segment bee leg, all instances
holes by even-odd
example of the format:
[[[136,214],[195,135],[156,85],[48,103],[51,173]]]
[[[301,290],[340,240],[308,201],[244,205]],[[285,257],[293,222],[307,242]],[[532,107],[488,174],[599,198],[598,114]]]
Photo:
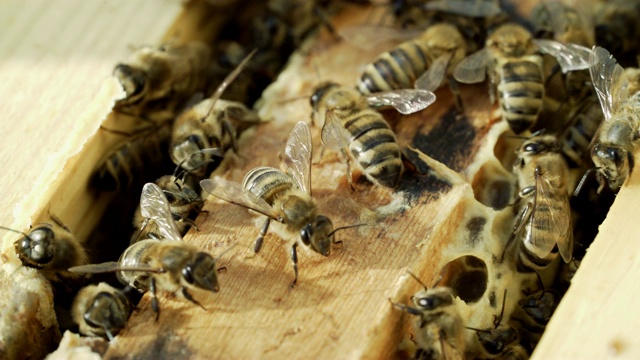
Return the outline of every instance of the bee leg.
[[[183,296],[188,300],[201,308],[206,311],[207,310],[203,305],[193,298],[193,297],[184,286],[183,288],[182,286],[181,291]]]
[[[238,146],[237,139],[237,135],[235,130],[231,123],[226,119],[222,121],[222,124],[224,131],[228,133],[231,143],[231,147],[235,153],[237,153],[239,148]],[[224,117],[227,117],[226,113]]]
[[[454,96],[454,102],[457,112],[458,110],[459,116],[462,116],[464,111],[461,95],[461,93],[458,84],[456,80],[450,77],[448,79],[448,84],[450,89]]]
[[[500,257],[498,262],[501,263],[503,262],[505,254],[510,247],[517,234],[521,232],[520,231],[527,218],[529,217],[532,204],[528,202],[521,212],[520,216],[516,218],[516,222],[514,226],[513,230],[506,244]]]
[[[157,292],[155,279],[151,276],[150,283],[151,303],[153,311],[156,313],[156,319],[154,320],[158,321],[160,311],[156,292],[156,290]]]
[[[260,251],[265,236],[268,230],[270,223],[271,219],[267,218],[262,228],[261,229],[258,237],[255,241],[254,246],[254,252],[257,253]]]
[[[294,288],[296,284],[298,279],[298,264],[297,266],[298,261],[297,252],[297,248],[298,244],[294,243],[291,249],[291,258],[294,271],[294,279],[292,283],[290,284],[290,288]]]
[[[349,186],[353,192],[355,190],[354,185],[353,185],[352,174],[348,155],[345,149],[341,149],[341,152],[343,156],[347,169],[347,179]]]

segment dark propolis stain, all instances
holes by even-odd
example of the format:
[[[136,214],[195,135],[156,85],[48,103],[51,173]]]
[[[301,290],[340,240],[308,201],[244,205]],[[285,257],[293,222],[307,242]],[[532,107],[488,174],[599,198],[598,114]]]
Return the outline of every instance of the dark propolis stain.
[[[481,233],[487,223],[487,219],[483,217],[475,217],[470,219],[466,225],[466,229],[467,229],[469,233],[468,240],[468,244],[473,247],[478,244],[481,239]]]

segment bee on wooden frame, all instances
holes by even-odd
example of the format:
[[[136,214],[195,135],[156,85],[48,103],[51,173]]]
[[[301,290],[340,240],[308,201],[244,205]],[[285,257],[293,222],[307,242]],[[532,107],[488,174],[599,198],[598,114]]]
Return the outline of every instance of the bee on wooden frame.
[[[629,83],[623,69],[605,48],[595,47],[589,60],[591,77],[603,111],[605,119],[599,130],[591,151],[591,157],[595,166],[596,175],[599,185],[598,191],[599,193],[607,182],[612,191],[617,191],[629,176],[634,166],[634,160],[633,153],[636,147],[637,139],[640,128],[640,91],[630,96],[628,92]],[[575,191],[579,191],[580,187]]]
[[[158,239],[147,238],[135,242],[126,249],[117,262],[111,262],[73,267],[68,271],[80,273],[93,273],[116,272],[121,283],[135,288],[141,292],[149,291],[152,299],[152,309],[159,317],[159,307],[156,292],[161,291],[181,294],[184,298],[201,307],[200,303],[194,299],[189,290],[196,288],[218,293],[219,289],[215,260],[210,254],[200,251],[195,247],[183,241],[171,214],[168,203],[162,190],[156,184],[148,183],[143,188],[141,199],[142,215],[147,218],[146,222],[154,222],[158,228]]]
[[[34,226],[26,233],[8,228],[4,227],[0,228],[21,234],[24,236],[14,242],[14,248],[18,257],[24,266],[35,268],[42,272],[47,279],[54,281],[61,281],[61,278],[72,278],[76,276],[67,272],[68,267],[86,264],[88,260],[88,256],[84,247],[77,239],[63,222],[55,216],[50,214],[52,221],[51,223],[41,223]]]
[[[464,324],[455,304],[453,291],[450,287],[439,286],[429,289],[412,274],[409,274],[421,283],[424,288],[412,297],[414,307],[391,302],[393,306],[416,317],[414,324],[414,339],[418,348],[415,355],[415,359],[456,359],[461,358],[465,352]]]
[[[127,63],[121,63],[116,66],[113,73],[124,89],[126,94],[125,98],[117,101],[115,105],[116,110],[125,113],[144,118],[151,116],[151,120],[159,122],[173,119],[176,110],[180,109],[194,94],[205,91],[208,84],[208,73],[213,56],[211,48],[203,43],[195,41],[179,45],[166,44],[158,47],[146,46],[138,49]]]
[[[514,168],[518,181],[520,199],[523,203],[516,218],[516,223],[514,227],[514,235],[519,241],[517,256],[517,266],[519,271],[526,272],[544,268],[557,256],[557,252],[552,252],[556,246],[565,263],[572,259],[573,251],[573,235],[567,183],[568,179],[568,169],[565,161],[559,152],[560,148],[556,138],[551,135],[539,135],[526,140],[517,151],[518,156]]]
[[[475,83],[484,81],[487,71],[493,85],[490,92],[492,103],[495,98],[495,90],[498,91],[503,118],[507,121],[511,129],[518,134],[530,128],[534,125],[541,110],[545,92],[543,70],[543,58],[537,52],[547,53],[553,56],[558,60],[563,72],[588,68],[589,49],[575,44],[562,44],[553,40],[533,39],[529,31],[516,23],[508,23],[500,26],[488,37],[485,48],[468,56],[459,63],[454,72],[454,78],[458,81],[464,83]]]
[[[402,172],[404,168],[401,157],[401,151],[394,134],[382,115],[371,106],[390,105],[405,115],[422,110],[435,101],[435,96],[431,91],[405,89],[362,95],[356,90],[333,83],[327,83],[319,86],[311,97],[311,103],[313,110],[312,118],[316,117],[323,118],[322,139],[324,145],[343,154],[347,167],[347,180],[352,188],[352,177],[347,154],[345,147],[349,148],[350,153],[367,178],[372,182],[393,189],[398,183]]]
[[[214,162],[212,154],[203,149],[218,148],[222,154],[231,147],[236,152],[238,148],[237,141],[238,133],[255,124],[259,123],[260,119],[256,113],[238,102],[219,99],[225,90],[242,71],[256,51],[254,50],[229,74],[219,86],[211,98],[202,101],[186,111],[177,118],[174,124],[171,136],[170,155],[174,163],[190,173],[200,176],[204,176],[208,167],[203,165]]]
[[[124,292],[111,286],[106,283],[102,282],[97,285],[90,285],[83,288],[79,291],[74,300],[72,306],[72,316],[75,322],[78,324],[80,333],[86,336],[94,336],[105,337],[111,341],[124,328],[132,310],[132,305]]]
[[[311,168],[312,146],[310,130],[304,122],[298,122],[291,132],[285,148],[287,159],[288,173],[269,167],[254,168],[245,175],[242,184],[218,178],[201,180],[200,184],[205,191],[218,198],[233,204],[242,206],[266,216],[267,218],[255,242],[254,251],[259,252],[265,236],[273,220],[276,233],[283,239],[288,241],[291,248],[291,259],[294,271],[294,279],[291,288],[298,282],[298,265],[297,248],[300,247],[312,250],[324,256],[330,255],[335,232],[352,226],[334,229],[331,220],[325,216],[318,214],[318,207],[311,194]]]

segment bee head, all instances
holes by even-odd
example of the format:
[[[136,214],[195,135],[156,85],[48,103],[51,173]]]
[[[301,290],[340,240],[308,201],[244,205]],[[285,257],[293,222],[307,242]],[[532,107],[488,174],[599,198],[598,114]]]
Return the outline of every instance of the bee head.
[[[217,271],[214,258],[206,252],[198,252],[193,260],[185,265],[182,270],[183,279],[189,284],[202,289],[217,292],[219,291],[219,286],[217,278]]]
[[[52,229],[46,226],[41,226],[30,231],[28,235],[18,240],[13,244],[18,255],[18,256],[25,266],[37,268],[41,268],[46,264],[53,260],[53,256],[55,243],[55,235]]]
[[[126,94],[126,98],[119,101],[126,103],[135,103],[141,100],[141,99],[147,91],[147,85],[148,85],[146,73],[141,70],[126,64],[118,64],[114,69],[113,74],[121,84]]]
[[[330,89],[340,86],[337,83],[328,82],[320,85],[316,88],[313,94],[310,99],[310,103],[314,111],[318,111],[319,107],[319,104],[323,99]]]
[[[495,355],[503,353],[505,347],[517,339],[517,334],[515,329],[509,326],[502,326],[502,327],[494,330],[486,331],[480,331],[476,332],[476,335],[483,347],[489,354]]]
[[[607,179],[610,188],[615,191],[620,188],[630,173],[634,164],[632,155],[628,152],[621,148],[606,145],[599,143],[592,148],[592,158],[595,166],[599,174]]]
[[[330,254],[332,241],[334,232],[332,222],[326,216],[318,215],[309,223],[301,229],[300,234],[302,240],[305,245],[310,245],[313,250],[324,256],[328,256]]]
[[[116,294],[102,291],[96,295],[83,315],[84,321],[91,327],[110,335],[117,335],[126,324],[129,313],[127,309],[122,307],[121,304],[126,304],[127,299],[118,299]]]
[[[200,150],[208,148],[208,145],[203,137],[196,134],[192,134],[182,140],[182,141],[171,144],[170,152],[170,156],[173,162],[189,172],[191,172],[199,168],[207,159],[206,154]]]
[[[431,311],[444,306],[453,305],[453,296],[450,288],[444,287],[437,287],[430,289],[421,291],[411,298],[417,308],[423,311]]]

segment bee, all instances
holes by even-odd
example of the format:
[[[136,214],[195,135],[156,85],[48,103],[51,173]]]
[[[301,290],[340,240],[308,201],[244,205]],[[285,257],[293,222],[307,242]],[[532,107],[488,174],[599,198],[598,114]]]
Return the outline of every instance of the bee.
[[[245,175],[242,184],[218,178],[201,180],[200,184],[205,191],[222,200],[251,209],[267,217],[254,246],[254,251],[258,253],[271,222],[275,220],[276,230],[280,237],[289,241],[291,248],[291,258],[294,271],[294,279],[290,286],[294,287],[298,279],[298,265],[297,250],[298,246],[312,250],[326,257],[330,255],[332,243],[336,242],[333,236],[335,232],[352,226],[333,229],[333,224],[329,218],[318,214],[318,207],[311,195],[311,167],[312,147],[310,130],[304,122],[298,122],[291,132],[285,150],[289,166],[287,174],[272,167],[262,167],[254,168]]]
[[[150,168],[162,167],[169,144],[171,133],[171,122],[165,122],[159,125],[147,126],[124,139],[115,149],[104,156],[93,171],[91,182],[94,187],[103,191],[111,191],[128,189],[140,179],[144,178]]]
[[[635,148],[637,135],[640,128],[638,119],[640,115],[640,91],[630,96],[628,92],[629,83],[623,69],[605,48],[595,47],[590,58],[590,74],[603,111],[605,120],[602,124],[591,151],[591,157],[595,166],[597,180],[599,184],[598,193],[602,190],[607,182],[612,191],[618,191],[633,169],[634,163],[633,153]]]
[[[114,108],[118,111],[137,116],[166,113],[156,120],[171,120],[175,115],[175,110],[181,108],[193,94],[205,91],[208,85],[209,71],[213,56],[211,48],[202,42],[193,41],[180,45],[173,45],[169,44],[157,47],[149,46],[142,47],[135,52],[129,62],[116,65],[113,74],[121,84],[126,94],[125,98],[117,101]]]
[[[476,336],[482,347],[487,353],[499,359],[528,359],[528,355],[526,351],[517,341],[519,337],[518,331],[510,325],[501,325],[503,318],[506,301],[507,290],[505,289],[503,298],[503,302],[501,312],[499,316],[494,316],[494,329],[485,330],[468,327],[466,328],[470,330],[476,331]]]
[[[206,167],[202,165],[213,161],[210,153],[201,150],[211,148],[218,148],[222,153],[230,148],[238,151],[237,141],[238,131],[243,131],[249,126],[260,122],[258,115],[244,105],[238,102],[222,100],[220,97],[229,84],[238,76],[256,51],[254,50],[227,76],[210,99],[203,100],[179,116],[174,123],[171,136],[170,155],[174,163],[189,172],[201,176],[205,175]]]
[[[587,68],[590,50],[583,46],[572,44],[562,44],[553,40],[533,39],[529,31],[516,23],[509,23],[500,26],[488,37],[485,48],[468,56],[460,62],[454,71],[454,78],[458,81],[464,83],[476,83],[484,80],[488,71],[492,84],[496,85],[504,118],[515,133],[520,134],[534,125],[541,110],[545,92],[543,70],[543,57],[536,52],[540,51],[551,55],[556,58],[563,72]],[[492,86],[490,94],[493,102],[495,98],[495,90]]]
[[[552,38],[562,43],[571,43],[589,47],[595,45],[595,37],[593,25],[586,16],[576,9],[568,5],[561,2],[541,2],[534,7],[531,12],[531,17],[533,24],[536,29],[535,35],[539,38]]]
[[[134,216],[133,225],[136,230],[132,239],[132,243],[139,239],[145,239],[149,238],[160,239],[167,235],[162,233],[162,229],[167,228],[171,228],[175,223],[177,233],[181,236],[185,234],[189,226],[195,226],[195,224],[190,218],[191,214],[200,212],[203,202],[199,194],[188,184],[174,175],[165,175],[154,182],[162,192],[162,194],[158,193],[155,187],[149,187],[143,188],[143,192],[141,196],[141,203],[136,210]],[[176,240],[179,238],[172,231],[171,236]]]
[[[554,312],[559,302],[559,296],[551,291],[544,291],[539,296],[536,294],[529,295],[523,299],[521,299],[518,303],[528,316],[539,325],[546,326]]]
[[[92,336],[105,337],[112,341],[117,334],[124,328],[129,317],[132,311],[132,305],[128,299],[122,291],[113,287],[106,283],[102,282],[97,285],[90,285],[83,288],[79,291],[74,300],[72,306],[72,318],[79,326],[80,333],[86,336]]]
[[[86,264],[88,261],[88,257],[85,248],[76,238],[69,229],[60,219],[51,214],[52,223],[45,223],[37,224],[25,233],[23,232],[4,227],[0,228],[21,234],[24,236],[14,242],[14,248],[18,257],[24,266],[38,269],[48,279],[54,281],[61,281],[61,278],[74,277],[66,271],[69,267]]]
[[[560,134],[559,137],[561,144],[561,152],[570,167],[574,168],[582,166],[588,157],[589,151],[589,147],[599,128],[604,118],[602,110],[594,94],[590,94],[584,97],[578,103],[574,104],[574,108],[570,115],[565,128]]]
[[[640,1],[636,0],[615,0],[611,1],[599,1],[592,8],[595,31],[596,43],[610,51],[618,57],[625,57],[628,55],[634,55],[638,50],[638,40],[640,37],[640,26],[637,21],[640,17]]]
[[[451,288],[443,286],[439,286],[429,289],[423,283],[424,289],[411,297],[415,307],[391,302],[393,306],[416,317],[414,324],[414,338],[418,348],[415,359],[456,359],[461,358],[465,351],[464,323],[454,303],[454,294]]]
[[[518,177],[519,193],[520,199],[526,202],[519,211],[514,228],[514,235],[522,239],[520,243],[518,254],[518,270],[523,272],[545,268],[557,255],[556,251],[552,252],[556,244],[560,254],[565,262],[569,262],[572,258],[573,250],[573,235],[567,183],[568,179],[568,168],[559,151],[560,147],[555,137],[551,135],[539,135],[526,140],[518,150],[514,171]]]
[[[435,101],[435,96],[431,91],[403,89],[366,95],[361,95],[357,90],[348,88],[334,83],[327,83],[319,86],[310,99],[313,110],[312,118],[316,116],[324,119],[324,125],[322,129],[322,140],[324,145],[334,150],[341,151],[344,156],[348,157],[344,148],[349,147],[350,153],[364,173],[371,182],[393,189],[398,183],[403,169],[400,147],[397,143],[395,135],[381,114],[370,106],[382,104],[392,106],[404,114],[418,111],[429,105]],[[347,158],[348,181],[351,187],[351,174]]]
[[[415,39],[403,43],[394,49],[381,55],[371,63],[367,65],[357,84],[359,91],[364,94],[376,93],[376,92],[414,87],[431,91],[435,91],[440,85],[445,75],[450,75],[457,64],[465,57],[467,46],[465,39],[455,26],[445,23],[440,23],[429,27],[422,35]]]
[[[141,197],[141,211],[147,222],[153,222],[157,227],[157,233],[149,238],[135,242],[126,249],[117,262],[111,262],[72,267],[69,271],[79,273],[95,273],[116,272],[121,283],[132,287],[142,292],[150,291],[152,299],[152,309],[159,317],[159,309],[157,297],[157,291],[176,293],[179,291],[184,298],[201,307],[203,306],[189,294],[189,289],[197,288],[217,293],[219,289],[214,259],[209,253],[199,251],[195,246],[184,243],[171,214],[168,203],[162,190],[159,186],[153,183],[148,183],[144,185]]]

